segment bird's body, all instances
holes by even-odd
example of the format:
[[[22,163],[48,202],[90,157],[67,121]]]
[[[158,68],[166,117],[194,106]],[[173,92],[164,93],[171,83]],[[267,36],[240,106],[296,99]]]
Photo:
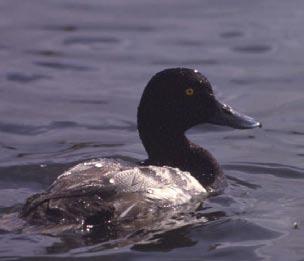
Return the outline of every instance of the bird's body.
[[[205,122],[221,125],[226,125],[236,128],[252,128],[259,127],[260,123],[249,117],[238,113],[228,106],[217,101],[213,93],[211,85],[205,77],[195,70],[183,68],[166,69],[155,75],[150,81],[145,89],[138,108],[138,129],[140,137],[148,154],[148,159],[142,164],[127,164],[120,161],[108,159],[101,159],[81,163],[70,169],[57,178],[47,191],[33,196],[28,199],[21,212],[20,216],[31,224],[73,224],[78,226],[115,223],[142,218],[150,221],[160,209],[173,208],[187,204],[195,197],[206,197],[209,193],[221,190],[225,182],[221,168],[215,158],[206,150],[190,142],[185,135],[185,131],[194,126]]]
[[[185,172],[178,169],[166,166],[161,167],[155,166],[137,166],[120,160],[104,159],[96,159],[76,165],[59,176],[46,192],[31,197],[23,209],[22,213],[35,224],[66,223],[77,223],[81,220],[88,224],[93,223],[93,224],[105,222],[110,219],[114,222],[118,222],[146,215],[149,211],[153,211],[157,208],[165,208],[185,204],[195,197],[204,197],[208,194],[206,190],[189,172]]]

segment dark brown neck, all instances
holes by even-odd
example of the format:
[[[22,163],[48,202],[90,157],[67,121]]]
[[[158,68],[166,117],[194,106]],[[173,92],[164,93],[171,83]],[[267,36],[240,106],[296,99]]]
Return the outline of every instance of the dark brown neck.
[[[178,132],[177,130],[168,130],[164,127],[159,126],[157,129],[143,128],[143,126],[139,125],[138,130],[144,146],[147,152],[149,157],[144,164],[149,165],[167,166],[176,167],[184,171],[189,171],[194,177],[198,179],[201,184],[205,186],[210,186],[215,181],[216,177],[222,173],[219,165],[213,156],[206,150],[190,142],[186,137],[183,131]]]
[[[139,128],[140,137],[145,148],[148,154],[149,160],[157,161],[161,162],[168,159],[174,159],[176,155],[180,154],[187,150],[189,146],[189,142],[183,133],[176,133],[170,134],[170,132],[166,130],[162,129],[155,130],[147,132],[141,131]]]

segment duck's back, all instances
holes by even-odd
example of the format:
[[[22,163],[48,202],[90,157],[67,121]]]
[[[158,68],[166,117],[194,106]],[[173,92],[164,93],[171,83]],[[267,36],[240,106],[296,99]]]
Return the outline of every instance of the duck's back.
[[[118,160],[103,159],[99,159],[79,164],[65,172],[55,180],[46,192],[30,197],[23,208],[21,215],[33,224],[44,224],[57,223],[68,224],[99,223],[111,221],[119,221],[140,216],[152,212],[156,209],[181,205],[187,202],[195,196],[206,194],[206,191],[199,183],[189,172],[183,172],[176,168],[151,166],[139,166]]]

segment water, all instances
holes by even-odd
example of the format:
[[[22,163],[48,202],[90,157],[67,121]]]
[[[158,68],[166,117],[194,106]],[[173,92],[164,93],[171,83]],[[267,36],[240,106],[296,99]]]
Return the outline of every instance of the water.
[[[0,255],[2,259],[19,260],[101,260],[204,260],[302,260],[304,254],[303,245],[304,217],[303,207],[304,165],[303,89],[304,71],[303,1],[266,0],[248,1],[235,0],[145,1],[133,0],[127,1],[33,0],[23,1],[0,1],[0,134],[0,212],[5,214],[19,207],[29,195],[44,189],[64,170],[82,160],[98,157],[112,157],[141,161],[146,155],[136,132],[136,108],[145,84],[154,73],[168,67],[184,66],[198,69],[211,81],[218,96],[227,103],[243,112],[255,117],[263,123],[263,129],[243,131],[207,126],[198,126],[187,133],[191,140],[209,149],[223,166],[230,185],[222,195],[208,199],[199,214],[203,216],[211,212],[209,221],[155,233],[151,239],[120,245],[112,241],[102,244],[89,239],[77,241],[78,237],[60,237],[0,232]]]

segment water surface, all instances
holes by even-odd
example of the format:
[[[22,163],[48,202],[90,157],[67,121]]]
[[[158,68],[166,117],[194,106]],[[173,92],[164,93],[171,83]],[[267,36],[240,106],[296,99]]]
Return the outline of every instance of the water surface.
[[[239,110],[257,118],[263,123],[263,129],[243,131],[207,126],[199,126],[188,132],[188,136],[195,142],[209,149],[223,166],[229,185],[222,195],[208,199],[198,214],[210,217],[208,221],[156,233],[146,241],[130,242],[122,246],[115,241],[101,242],[70,237],[58,237],[0,232],[0,258],[14,260],[114,260],[219,260],[303,260],[304,198],[304,142],[303,92],[304,70],[303,1],[264,0],[250,1],[233,0],[147,1],[133,0],[129,1],[31,0],[25,1],[0,1],[0,210],[2,215],[10,212],[19,207],[29,195],[45,189],[63,170],[82,160],[100,157],[115,157],[132,161],[145,159],[146,154],[136,132],[136,109],[141,94],[147,82],[154,73],[168,67],[184,66],[198,69],[209,78],[219,97]]]

